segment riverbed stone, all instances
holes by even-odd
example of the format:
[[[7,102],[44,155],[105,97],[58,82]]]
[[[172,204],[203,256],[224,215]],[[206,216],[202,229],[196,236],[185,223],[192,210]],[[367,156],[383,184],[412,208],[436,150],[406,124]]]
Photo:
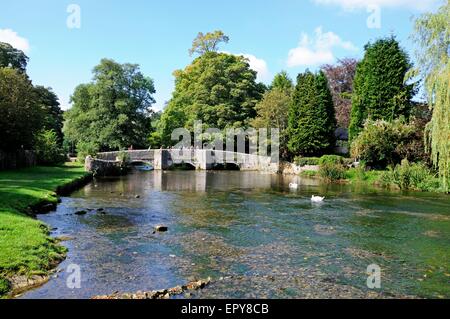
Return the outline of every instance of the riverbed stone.
[[[163,225],[157,225],[156,227],[155,225],[155,230],[158,232],[166,232],[168,231],[168,227]]]

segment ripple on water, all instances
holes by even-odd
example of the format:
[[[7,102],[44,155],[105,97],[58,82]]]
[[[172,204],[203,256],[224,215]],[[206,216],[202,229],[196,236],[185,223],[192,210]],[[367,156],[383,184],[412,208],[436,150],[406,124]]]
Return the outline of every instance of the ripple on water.
[[[448,251],[450,228],[447,197],[417,193],[405,195],[370,189],[359,191],[347,185],[325,185],[299,180],[300,188],[294,192],[289,191],[290,178],[247,172],[224,172],[216,173],[180,171],[163,174],[159,172],[133,174],[119,178],[95,181],[97,187],[89,185],[64,200],[56,212],[38,217],[56,229],[54,236],[66,235],[72,239],[64,243],[69,249],[68,258],[59,266],[60,272],[45,285],[25,294],[23,298],[87,298],[119,292],[148,291],[177,286],[195,280],[212,277],[213,281],[206,289],[193,293],[192,298],[377,298],[419,296],[429,297],[450,296],[448,289]],[[367,266],[372,263],[378,263],[383,269],[383,282],[381,291],[373,292],[366,287]],[[72,263],[80,265],[82,272],[82,290],[69,290],[66,285],[67,274],[64,270]],[[312,195],[327,196],[323,205],[313,205],[310,200]],[[154,225],[164,225],[170,227],[167,233],[154,233]],[[75,216],[74,212],[81,209],[89,211],[85,216]],[[104,208],[105,214],[97,213],[98,208]]]

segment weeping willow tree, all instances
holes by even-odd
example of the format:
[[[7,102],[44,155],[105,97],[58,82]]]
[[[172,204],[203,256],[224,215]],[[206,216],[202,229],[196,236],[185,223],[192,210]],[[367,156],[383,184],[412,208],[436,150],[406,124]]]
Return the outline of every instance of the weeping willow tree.
[[[433,112],[432,118],[426,129],[426,147],[431,153],[434,164],[439,172],[445,192],[450,192],[450,63],[449,59],[450,49],[450,0],[447,0],[445,4],[435,13],[427,13],[418,18],[415,23],[415,31],[412,37],[418,46],[417,54],[417,68],[411,74],[412,77],[419,76],[424,79],[424,84],[429,102]]]

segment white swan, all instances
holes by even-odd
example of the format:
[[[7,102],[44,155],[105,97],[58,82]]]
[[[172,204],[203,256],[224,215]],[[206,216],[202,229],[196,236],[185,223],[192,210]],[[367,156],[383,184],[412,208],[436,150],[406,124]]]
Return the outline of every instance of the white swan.
[[[289,186],[290,189],[298,189],[298,184],[296,183],[290,183]]]
[[[325,197],[315,196],[313,195],[311,199],[312,202],[315,203],[320,203],[324,201]]]

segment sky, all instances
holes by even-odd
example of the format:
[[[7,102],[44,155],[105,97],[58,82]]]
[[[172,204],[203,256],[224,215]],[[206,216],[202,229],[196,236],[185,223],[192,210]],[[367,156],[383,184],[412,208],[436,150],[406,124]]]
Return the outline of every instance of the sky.
[[[198,32],[221,30],[230,37],[230,43],[221,45],[220,51],[246,56],[249,60],[250,66],[258,72],[258,80],[268,84],[275,74],[283,70],[287,71],[293,79],[307,68],[314,71],[324,64],[331,63],[345,57],[362,58],[365,44],[378,38],[394,34],[408,53],[413,57],[414,47],[409,38],[413,27],[413,18],[427,11],[433,11],[446,0],[225,0],[130,0],[126,1],[110,0],[0,0],[0,41],[7,42],[26,53],[30,59],[27,71],[34,84],[51,87],[59,97],[63,109],[70,108],[70,97],[77,85],[91,81],[93,68],[103,58],[110,58],[122,63],[138,63],[143,73],[154,80],[157,93],[153,96],[156,100],[155,109],[160,111],[170,98],[174,87],[173,71],[186,67],[194,59],[187,53]]]

